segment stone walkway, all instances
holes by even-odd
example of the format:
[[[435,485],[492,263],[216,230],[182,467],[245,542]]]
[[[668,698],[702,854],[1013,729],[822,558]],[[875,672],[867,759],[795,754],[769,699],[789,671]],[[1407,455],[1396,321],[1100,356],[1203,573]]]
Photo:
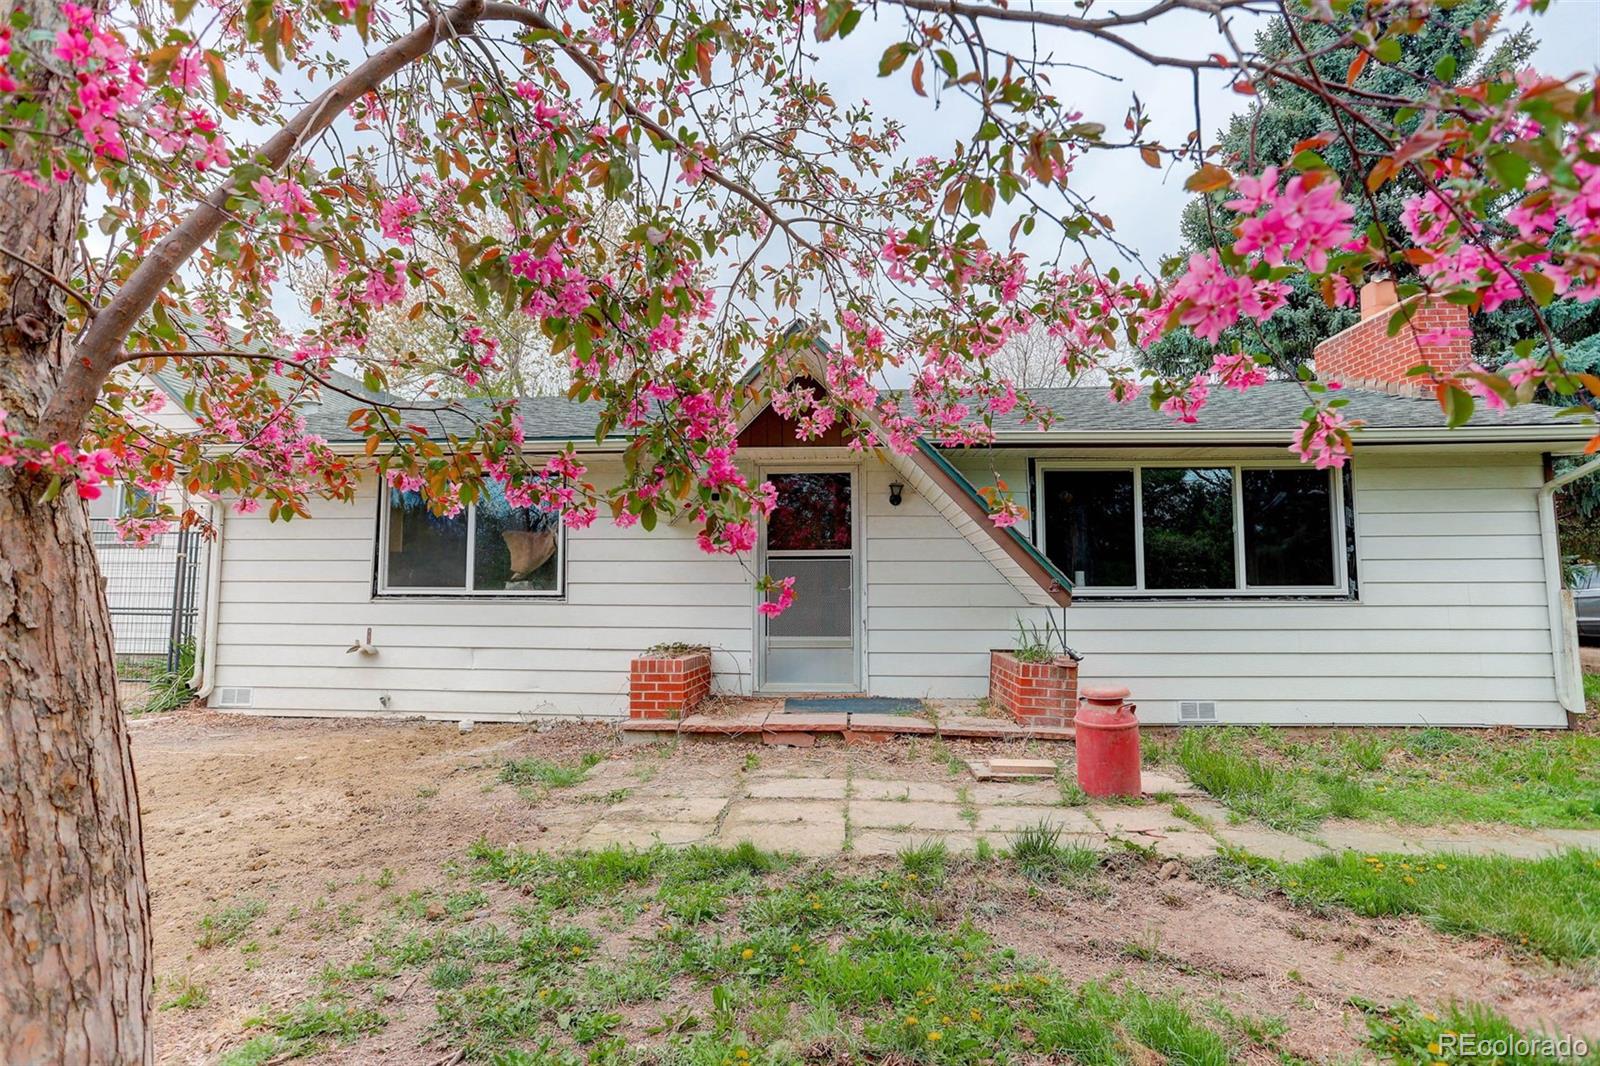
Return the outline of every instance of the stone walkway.
[[[1512,827],[1394,827],[1362,822],[1330,822],[1302,836],[1234,820],[1230,812],[1183,780],[1146,772],[1144,801],[1067,805],[1056,781],[984,782],[954,776],[943,782],[861,776],[849,769],[836,776],[802,776],[816,768],[776,766],[716,777],[679,774],[644,776],[630,759],[598,764],[582,784],[551,797],[610,802],[578,838],[578,847],[714,844],[726,847],[746,840],[763,848],[819,856],[847,852],[859,855],[891,855],[910,845],[940,840],[953,852],[972,851],[981,838],[1001,849],[1018,830],[1045,824],[1060,831],[1060,839],[1101,850],[1130,846],[1179,860],[1205,858],[1225,849],[1238,849],[1263,858],[1294,862],[1332,851],[1500,854],[1530,859],[1576,846],[1600,851],[1600,830],[1529,830]]]

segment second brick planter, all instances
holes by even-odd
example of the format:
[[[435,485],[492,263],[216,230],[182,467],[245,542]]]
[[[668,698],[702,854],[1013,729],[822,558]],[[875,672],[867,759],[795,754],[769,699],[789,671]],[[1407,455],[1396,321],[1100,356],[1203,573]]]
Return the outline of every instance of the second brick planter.
[[[1011,651],[992,650],[989,695],[992,702],[1012,715],[1019,724],[1041,727],[1063,727],[1072,725],[1078,698],[1077,685],[1078,663],[1068,656],[1059,656],[1047,663],[1022,662]]]
[[[629,717],[633,719],[675,719],[687,714],[711,694],[712,674],[709,649],[697,649],[682,652],[662,653],[646,652],[632,660],[630,674],[630,702]]]

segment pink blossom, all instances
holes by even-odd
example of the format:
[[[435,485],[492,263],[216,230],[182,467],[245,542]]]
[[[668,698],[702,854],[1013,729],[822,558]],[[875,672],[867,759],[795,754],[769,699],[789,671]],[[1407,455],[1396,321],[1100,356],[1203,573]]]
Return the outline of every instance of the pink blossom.
[[[1276,267],[1287,261],[1303,263],[1307,270],[1318,274],[1327,269],[1327,254],[1350,238],[1354,209],[1342,199],[1337,182],[1302,174],[1291,178],[1280,192],[1277,188],[1277,169],[1269,168],[1258,178],[1240,177],[1235,185],[1242,195],[1226,205],[1234,210],[1253,212],[1264,208],[1263,214],[1242,219],[1237,228],[1239,238],[1232,248],[1239,256],[1260,252],[1265,262]]]
[[[379,214],[380,230],[383,236],[394,240],[400,245],[409,245],[413,243],[413,221],[422,212],[422,203],[416,196],[407,193],[381,203]]]
[[[407,287],[404,271],[395,271],[393,278],[386,270],[375,270],[368,275],[365,290],[366,301],[374,308],[378,308],[399,302],[405,298]]]
[[[1357,423],[1347,421],[1337,411],[1324,408],[1316,411],[1311,419],[1302,421],[1299,431],[1289,450],[1299,456],[1302,462],[1313,463],[1317,470],[1343,467],[1349,457],[1350,431]]]
[[[794,587],[795,577],[787,577],[776,583],[775,590],[778,596],[776,600],[765,599],[758,606],[758,611],[763,615],[770,617],[775,617],[781,614],[791,606],[795,598]],[[768,592],[769,596],[773,590],[769,588]]]
[[[260,507],[260,501],[253,497],[241,496],[233,503],[233,510],[237,513],[243,515],[256,513]]]
[[[1267,371],[1248,353],[1218,353],[1213,360],[1211,371],[1224,386],[1240,392],[1267,383]]]
[[[1207,403],[1209,391],[1205,372],[1196,375],[1185,389],[1166,398],[1159,407],[1162,411],[1172,416],[1179,422],[1191,424],[1197,422],[1199,413]]]

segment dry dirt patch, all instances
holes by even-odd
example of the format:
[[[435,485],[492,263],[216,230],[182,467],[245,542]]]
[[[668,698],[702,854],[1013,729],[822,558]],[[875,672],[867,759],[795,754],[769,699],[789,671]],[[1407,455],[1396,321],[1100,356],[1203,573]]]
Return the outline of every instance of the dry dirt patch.
[[[198,1008],[160,1010],[156,1022],[158,1057],[166,1063],[209,1063],[245,1039],[244,1019],[265,1009],[286,1009],[314,994],[323,968],[357,961],[409,892],[444,887],[443,869],[479,837],[553,851],[569,845],[603,812],[609,796],[588,785],[531,798],[496,780],[507,759],[532,757],[569,764],[596,750],[626,765],[634,799],[648,794],[650,780],[703,775],[738,779],[752,750],[764,766],[811,777],[844,775],[950,780],[928,743],[786,752],[734,744],[692,745],[664,755],[622,750],[603,727],[574,725],[547,731],[481,725],[468,735],[442,724],[265,720],[186,712],[137,723],[133,730],[154,912],[158,1004],[171,999],[180,979],[204,988],[210,999]],[[1129,859],[1087,891],[1031,892],[1018,877],[963,874],[948,887],[950,920],[970,917],[1020,954],[1041,957],[1074,982],[1110,975],[1151,991],[1183,990],[1198,1006],[1217,1001],[1241,1016],[1287,1020],[1283,1049],[1315,1059],[1355,1054],[1364,1028],[1348,1000],[1444,1002],[1453,998],[1488,1003],[1522,1026],[1591,1033],[1600,1030],[1600,984],[1591,973],[1558,972],[1535,960],[1514,958],[1492,942],[1451,940],[1412,922],[1374,922],[1346,916],[1320,917],[1204,882],[1181,870]],[[420,1046],[435,1013],[428,980],[405,975],[393,983],[388,1027],[350,1047],[333,1049],[315,1061],[426,1064],[440,1059],[440,1048]],[[265,905],[261,915],[232,943],[202,949],[195,943],[204,917],[250,900]],[[510,905],[492,890],[484,915]]]

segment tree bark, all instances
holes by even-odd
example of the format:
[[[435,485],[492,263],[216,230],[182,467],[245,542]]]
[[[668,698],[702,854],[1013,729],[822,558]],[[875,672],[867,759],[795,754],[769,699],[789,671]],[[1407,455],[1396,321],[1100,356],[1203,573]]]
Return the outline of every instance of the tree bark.
[[[46,484],[18,467],[0,467],[0,1063],[15,1066],[144,1064],[154,1059],[147,1021],[152,995],[149,911],[135,778],[124,720],[117,705],[110,624],[85,507],[71,488],[48,504],[40,502]],[[33,436],[66,368],[71,348],[65,321],[66,297],[56,282],[70,277],[75,236],[84,205],[83,182],[48,183],[37,191],[8,178],[0,192],[0,408],[8,412],[7,429]],[[55,0],[0,0],[0,11],[9,19],[14,6],[26,10],[34,25],[53,26],[61,21]],[[32,141],[19,136],[3,164],[26,169],[34,165]],[[42,96],[67,90],[58,76],[47,76],[34,86]]]

